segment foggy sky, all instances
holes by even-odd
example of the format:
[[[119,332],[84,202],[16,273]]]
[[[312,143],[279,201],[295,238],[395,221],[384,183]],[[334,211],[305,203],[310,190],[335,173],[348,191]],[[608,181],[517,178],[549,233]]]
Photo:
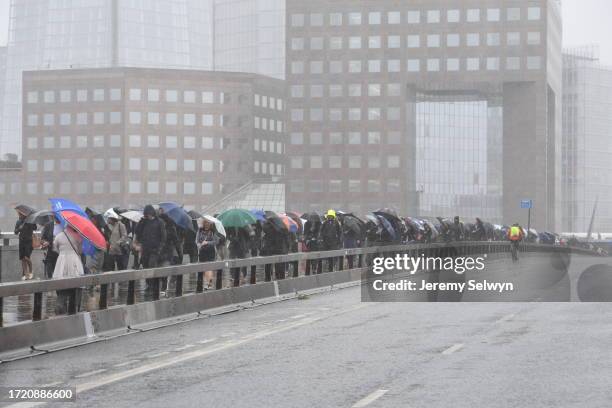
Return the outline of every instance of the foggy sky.
[[[564,46],[570,46],[596,44],[600,46],[601,52],[601,58],[604,63],[612,66],[612,26],[610,16],[612,16],[612,0],[563,0],[564,27]],[[10,0],[0,0],[0,45],[5,45],[7,41],[8,22]]]

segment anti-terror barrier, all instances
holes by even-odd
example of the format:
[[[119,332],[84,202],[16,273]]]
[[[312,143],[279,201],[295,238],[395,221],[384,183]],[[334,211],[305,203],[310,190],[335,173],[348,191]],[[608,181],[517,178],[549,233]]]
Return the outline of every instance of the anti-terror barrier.
[[[373,257],[406,254],[411,257],[425,256],[429,257],[468,256],[486,253],[490,256],[509,257],[511,245],[507,242],[461,242],[449,244],[409,245],[398,245],[349,249],[323,252],[313,252],[172,266],[151,269],[119,271],[73,278],[16,282],[0,284],[0,354],[21,349],[40,349],[42,345],[50,345],[45,350],[54,348],[51,344],[76,339],[87,341],[113,333],[126,332],[153,321],[202,312],[209,309],[259,300],[298,294],[304,291],[358,281]],[[4,298],[28,295],[32,303],[31,320],[3,327]],[[43,312],[43,301],[47,293],[65,289],[69,295],[67,315],[55,316],[45,316]],[[96,310],[85,312],[77,312],[77,295],[81,287],[98,287],[100,293]],[[533,244],[522,244],[521,252],[571,252],[595,255],[592,251],[563,247]],[[108,293],[112,285],[127,282],[127,295],[125,304],[109,306]],[[160,280],[172,278],[176,283],[173,297],[160,300]],[[137,302],[135,283],[142,280],[148,281],[149,301]],[[196,278],[195,293],[183,294],[184,276],[193,274]],[[215,286],[213,290],[205,290],[204,271],[215,271]],[[246,269],[248,284],[240,286],[240,273]],[[257,280],[258,270],[263,270],[263,283]],[[231,287],[223,288],[223,283],[229,280]]]

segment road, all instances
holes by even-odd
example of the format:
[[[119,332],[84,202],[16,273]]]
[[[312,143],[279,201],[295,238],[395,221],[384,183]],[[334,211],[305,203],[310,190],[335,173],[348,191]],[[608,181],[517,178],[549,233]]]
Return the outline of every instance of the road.
[[[119,338],[29,359],[0,365],[0,385],[77,385],[78,399],[71,407],[337,407],[607,407],[612,397],[609,381],[612,371],[610,352],[612,345],[612,305],[597,303],[471,303],[455,304],[407,303],[361,303],[359,286],[292,300]]]

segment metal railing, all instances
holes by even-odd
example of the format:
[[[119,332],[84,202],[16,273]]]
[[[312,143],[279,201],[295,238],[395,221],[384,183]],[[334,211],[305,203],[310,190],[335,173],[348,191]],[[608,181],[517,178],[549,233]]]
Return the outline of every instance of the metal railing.
[[[257,270],[263,268],[265,282],[329,272],[357,269],[366,269],[372,258],[379,256],[391,256],[406,254],[411,257],[425,256],[429,257],[466,256],[480,254],[510,253],[510,242],[459,242],[444,244],[416,244],[369,247],[319,252],[305,252],[282,255],[229,260],[162,267],[150,269],[117,271],[71,278],[15,282],[0,284],[0,327],[3,327],[3,298],[33,294],[32,320],[37,321],[43,318],[43,297],[46,293],[61,290],[69,291],[67,314],[77,314],[77,294],[79,289],[85,287],[100,287],[100,294],[98,304],[99,310],[108,309],[108,295],[109,285],[128,282],[126,305],[133,305],[136,301],[135,281],[146,280],[150,283],[150,301],[160,300],[160,280],[164,278],[175,278],[175,297],[183,296],[183,276],[191,274],[197,274],[195,293],[202,293],[204,289],[204,271],[213,271],[215,276],[215,290],[222,289],[225,278],[229,278],[231,285],[235,287],[240,286],[240,274],[246,270],[249,284],[257,284]],[[583,253],[589,255],[597,255],[595,252],[583,249],[534,244],[521,244],[519,252],[546,252]]]

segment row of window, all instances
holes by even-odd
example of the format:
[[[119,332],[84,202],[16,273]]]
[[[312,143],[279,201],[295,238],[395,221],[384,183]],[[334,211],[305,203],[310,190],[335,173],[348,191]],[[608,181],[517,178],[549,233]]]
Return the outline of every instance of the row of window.
[[[181,114],[176,113],[142,112],[129,112],[128,121],[129,125],[138,125],[145,124],[153,126],[161,125],[170,126],[175,126],[232,127],[246,127],[249,122],[248,116],[240,116],[209,114],[198,115],[194,113],[184,113],[181,120]],[[96,112],[90,113],[82,112],[77,114],[63,113],[28,114],[26,120],[27,126],[31,127],[40,126],[52,126],[91,125],[104,125],[108,124],[117,125],[122,123],[122,112]],[[282,132],[283,123],[279,120],[255,117],[255,128],[277,132]]]
[[[131,88],[128,91],[128,100],[133,101],[157,102],[176,103],[180,102],[188,104],[198,103],[207,104],[228,104],[235,101],[239,104],[245,104],[247,100],[247,95],[237,95],[233,97],[231,93],[225,92],[186,90],[182,91],[169,89],[164,91],[154,88],[145,89]],[[122,89],[118,88],[105,89],[100,87],[95,89],[56,90],[28,91],[26,98],[27,104],[46,103],[52,103],[89,102],[122,101]],[[282,111],[283,107],[282,99],[270,96],[255,94],[254,99],[255,106]]]
[[[309,65],[309,74],[313,75],[324,74],[363,73],[397,73],[404,72],[413,73],[422,71],[435,72],[442,70],[441,63],[445,61],[447,71],[458,71],[462,69],[469,71],[477,71],[485,69],[489,71],[496,71],[501,69],[501,61],[505,61],[504,66],[506,70],[521,70],[524,58],[527,70],[538,70],[542,68],[542,58],[538,56],[530,56],[523,58],[515,56],[502,58],[492,57],[445,58],[407,59],[402,68],[402,61],[397,59],[383,60],[350,60],[346,64],[342,61],[329,61],[328,72],[324,68],[324,61],[311,61]],[[300,75],[305,73],[303,61],[294,61],[291,65],[291,74]]]
[[[352,179],[347,181],[333,179],[328,181],[318,180],[310,180],[308,183],[308,191],[306,191],[306,183],[302,180],[293,180],[288,186],[291,193],[323,193],[327,192],[332,193],[360,193],[364,192],[373,193],[385,192],[390,193],[399,193],[401,184],[399,179],[389,179],[384,181],[376,180],[369,180],[365,181]]]
[[[283,176],[283,167],[281,164],[269,163],[264,162],[254,161],[254,174],[274,175]]]
[[[43,194],[49,196],[55,194],[67,195],[72,194],[82,195],[89,194],[118,194],[122,193],[122,186],[120,181],[99,181],[87,182],[83,181],[75,182],[70,182],[66,181],[57,183],[51,182],[42,182],[44,183],[31,182],[25,183],[25,193],[29,195],[34,195]],[[212,195],[215,191],[215,184],[210,182],[199,183],[191,182],[178,183],[173,181],[162,183],[155,181],[142,182],[138,181],[129,181],[127,185],[127,192],[131,194],[160,194],[173,195],[177,194],[190,195],[200,194],[203,195]],[[10,185],[11,194],[21,194],[21,184],[14,183]],[[0,183],[1,190],[4,190],[4,186]],[[163,190],[159,188],[164,186]]]
[[[253,143],[254,151],[261,152],[265,152],[282,154],[284,153],[283,148],[283,143],[279,142],[264,140],[259,139],[255,138]]]
[[[94,147],[98,148],[111,147],[122,147],[122,135],[96,135],[92,136],[82,135],[77,136],[58,136],[60,137],[48,136],[42,137],[42,143],[39,143],[39,138],[30,136],[27,140],[27,149],[37,149],[41,147],[45,149],[60,148],[64,149],[77,148],[85,148]],[[163,146],[168,149],[175,149],[179,148],[179,141],[182,141],[181,147],[185,149],[202,149],[209,150],[215,148],[215,138],[208,136],[199,137],[193,136],[187,136],[179,137],[170,135],[166,136],[150,135],[146,136],[136,135],[128,135],[128,147],[137,147],[159,148]],[[224,138],[218,138],[218,149],[224,149]]]
[[[308,15],[296,13],[291,15],[290,20],[291,27],[303,27],[307,25],[314,27],[319,27],[325,24],[332,26],[340,26],[344,24],[351,26],[355,26],[364,24],[373,25],[389,24],[390,25],[426,23],[430,24],[443,23],[459,23],[463,22],[474,23],[483,21],[492,22],[499,22],[503,19],[510,22],[523,20],[525,12],[528,21],[539,21],[542,17],[541,7],[528,7],[524,10],[519,7],[512,7],[504,9],[498,8],[491,8],[483,9],[477,8],[441,10],[437,9],[427,10],[410,10],[404,13],[397,11],[379,12],[381,11],[363,12],[356,11],[344,13],[334,12],[328,14],[312,13]]]
[[[384,165],[381,160],[381,157],[372,155],[373,156],[364,157],[356,155],[347,156],[346,160],[341,156],[332,156],[325,157],[321,156],[310,156],[306,158],[301,156],[292,156],[290,160],[290,167],[293,169],[321,169],[325,168],[334,169],[340,169],[344,168],[355,169],[367,168],[374,169],[379,169],[383,166],[390,169],[399,169],[401,166],[401,160],[399,155],[389,155],[385,156]],[[326,165],[323,164],[325,160]]]
[[[401,92],[402,88],[400,83],[390,83],[386,84],[370,83],[366,85],[359,83],[345,85],[343,84],[333,84],[326,86],[319,84],[313,84],[307,87],[303,85],[292,85],[290,89],[290,94],[292,98],[303,98],[307,90],[309,98],[320,98],[324,96],[325,87],[328,91],[326,96],[331,97],[360,97],[367,94],[367,96],[374,97],[384,96],[391,97],[401,96]],[[365,86],[366,90],[362,90]],[[345,95],[345,89],[347,93]]]
[[[291,109],[291,120],[294,122],[301,122],[305,120],[309,120],[315,122],[321,122],[325,120],[334,121],[341,121],[347,119],[351,121],[358,121],[362,120],[377,121],[384,119],[391,121],[401,120],[401,107],[390,107],[386,108],[374,107],[366,108],[354,107],[352,108],[332,108],[325,110],[322,108],[312,108],[308,110],[308,117],[305,117],[305,109]]]
[[[371,131],[364,135],[360,132],[354,131],[356,132],[348,132],[346,135],[341,132],[331,132],[327,135],[325,144],[334,145],[354,145],[367,144],[372,145],[381,144],[382,140],[382,134],[378,131]],[[389,131],[386,136],[386,144],[393,145],[397,145],[401,143],[401,131]],[[310,145],[323,145],[323,134],[319,132],[313,132],[306,136]],[[305,144],[305,135],[299,132],[295,132],[290,134],[290,145],[301,145]]]
[[[503,33],[495,32],[484,33],[475,32],[462,35],[458,33],[438,34],[412,34],[405,37],[398,35],[378,36],[351,36],[347,37],[335,36],[327,38],[327,50],[358,50],[363,48],[372,49],[397,49],[404,48],[413,49],[422,47],[437,48],[444,46],[451,48],[463,46],[478,47],[482,45],[493,46],[501,46]],[[522,42],[522,32],[506,32],[505,37],[505,45],[510,46],[520,46]],[[540,45],[542,41],[541,31],[529,31],[524,38],[527,45]],[[308,42],[308,49],[317,51],[325,49],[325,37],[311,37]],[[291,39],[291,48],[295,51],[301,51],[306,48],[305,39],[301,37]],[[403,37],[405,39],[402,45]]]
[[[90,170],[97,171],[118,171],[122,170],[121,158],[112,158],[108,159],[100,158],[88,159],[81,158],[73,160],[65,159],[26,160],[26,168],[28,172],[52,172],[57,170],[62,171],[86,171]],[[161,161],[162,166],[160,168],[160,159],[154,158],[144,159],[132,157],[127,160],[128,170],[138,171],[142,170],[155,171],[179,171],[179,163],[178,159],[166,159]],[[198,161],[191,159],[181,159],[180,163],[182,163],[180,171],[189,172],[195,172],[197,167],[197,171],[208,172],[217,172],[222,173],[224,169],[223,161],[219,161],[216,171],[213,160],[204,160]],[[200,166],[196,166],[197,161]]]

